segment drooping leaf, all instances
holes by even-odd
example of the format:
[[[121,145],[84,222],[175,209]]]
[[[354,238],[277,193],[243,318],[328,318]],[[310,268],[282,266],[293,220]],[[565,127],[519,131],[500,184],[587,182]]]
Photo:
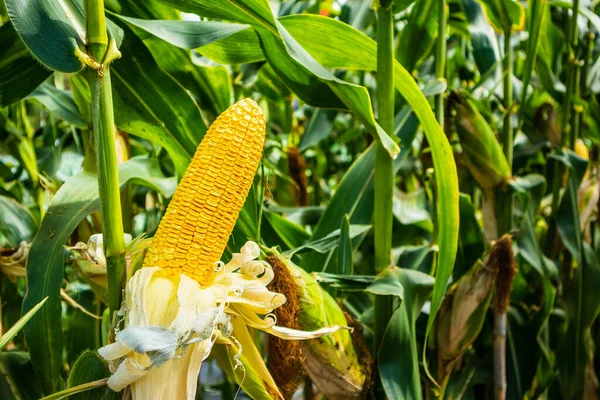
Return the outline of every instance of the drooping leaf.
[[[186,49],[194,49],[218,41],[243,30],[249,27],[247,24],[235,24],[223,22],[205,21],[200,22],[190,21],[166,20],[147,20],[119,15],[117,17],[162,39],[178,47]]]
[[[50,69],[68,73],[77,72],[83,68],[84,64],[77,52],[85,52],[86,36],[83,2],[79,0],[37,0],[33,1],[7,0],[5,2],[8,14],[17,31],[33,55],[43,64]],[[120,45],[124,33],[108,20],[107,25],[110,36]]]
[[[69,179],[59,190],[53,199],[31,246],[27,264],[27,293],[23,302],[23,313],[27,312],[44,298],[48,297],[47,304],[38,314],[34,316],[24,330],[28,342],[34,369],[45,393],[53,393],[59,386],[62,365],[63,337],[62,327],[55,322],[60,319],[61,313],[60,287],[62,282],[66,251],[63,246],[81,220],[99,208],[99,201],[96,175],[83,171]],[[163,176],[156,161],[135,158],[119,166],[121,185],[134,180],[138,184],[143,184],[168,196],[174,191],[175,181]]]

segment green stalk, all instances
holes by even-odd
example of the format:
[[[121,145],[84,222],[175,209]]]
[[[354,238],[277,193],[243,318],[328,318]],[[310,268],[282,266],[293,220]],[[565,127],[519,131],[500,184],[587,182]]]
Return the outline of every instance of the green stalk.
[[[441,81],[445,79],[445,73],[447,46],[446,40],[447,22],[447,7],[446,0],[439,0],[440,17],[438,21],[438,37],[436,43],[436,78]],[[435,110],[436,118],[443,130],[444,127],[444,92],[435,95]]]
[[[393,160],[380,142],[376,142],[374,189],[375,203],[374,219],[375,263],[376,273],[390,266],[391,254],[392,224],[393,218],[392,207],[394,183]],[[377,11],[378,24],[377,33],[377,93],[379,116],[379,123],[386,132],[393,132],[394,114],[394,84],[393,67],[394,55],[393,14],[391,8],[391,1],[382,1]],[[377,296],[375,303],[374,352],[376,356],[384,333],[393,311],[393,299],[389,296]]]
[[[513,77],[513,52],[510,41],[511,39],[511,25],[508,21],[508,17],[503,14],[506,18],[504,33],[504,61],[503,100],[505,111],[501,141],[504,154],[510,171],[512,176],[514,137],[511,121],[513,96],[512,75]],[[500,191],[496,193],[497,225],[497,237],[509,232],[512,230],[513,216],[513,197],[508,191]],[[503,7],[499,8],[504,11]]]
[[[567,81],[561,126],[562,133],[561,138],[561,147],[567,147],[569,139],[573,139],[569,133],[571,127],[569,123],[571,115],[572,101],[575,90],[576,75],[579,68],[575,68],[579,63],[576,57],[578,44],[578,27],[577,20],[579,12],[580,0],[574,0],[573,4],[571,17],[569,20],[569,29],[567,33],[567,38],[570,45],[569,63],[570,65],[567,72]],[[553,182],[551,213],[544,251],[547,256],[551,255],[553,251],[557,228],[556,223],[556,217],[560,201],[560,191],[562,187],[562,178],[564,170],[561,164],[555,163]],[[573,142],[570,146],[574,146]]]
[[[110,69],[107,64],[101,72],[90,71],[89,81],[91,90],[93,127],[96,146],[97,160],[97,170],[103,234],[104,250],[107,262],[108,292],[109,306],[111,315],[120,308],[122,288],[123,288],[126,268],[124,235],[122,218],[114,126],[114,121]],[[104,61],[108,47],[108,39],[104,9],[104,0],[86,0],[87,37],[90,54],[96,61]]]

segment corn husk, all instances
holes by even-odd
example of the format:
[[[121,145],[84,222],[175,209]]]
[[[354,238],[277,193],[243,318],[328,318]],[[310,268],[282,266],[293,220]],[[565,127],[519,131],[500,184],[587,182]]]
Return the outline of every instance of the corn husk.
[[[321,393],[328,399],[359,399],[363,398],[369,382],[371,360],[362,340],[358,335],[358,330],[343,329],[321,338],[301,342],[300,347],[302,358],[302,363],[310,378]],[[272,249],[267,251],[267,261],[271,264],[277,276],[282,276],[286,271],[290,278],[295,281],[297,293],[299,297],[299,308],[297,312],[297,318],[299,329],[309,331],[317,330],[329,326],[349,326],[352,322],[347,319],[343,311],[335,300],[325,291],[318,284],[310,275],[277,252]]]
[[[452,104],[454,111],[454,127],[459,137],[462,149],[461,157],[460,159],[480,186],[486,190],[491,190],[505,185],[511,175],[509,166],[496,136],[487,122],[477,109],[472,101],[464,94],[460,92],[454,92],[449,100]]]

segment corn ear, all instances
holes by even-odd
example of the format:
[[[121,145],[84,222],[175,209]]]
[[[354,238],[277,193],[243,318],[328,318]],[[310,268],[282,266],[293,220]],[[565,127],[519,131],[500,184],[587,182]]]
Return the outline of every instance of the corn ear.
[[[510,169],[501,147],[493,131],[487,122],[477,109],[472,101],[462,92],[454,92],[450,97],[449,101],[454,111],[454,126],[459,138],[462,149],[461,160],[478,183],[483,189],[490,190],[504,186],[511,176]]]
[[[353,332],[344,329],[320,338],[301,342],[300,346],[303,365],[312,381],[327,399],[355,399],[364,398],[364,394],[367,388],[371,362],[368,351],[358,334],[357,329]],[[272,266],[276,276],[280,277],[286,275],[295,281],[297,293],[299,297],[299,309],[297,315],[299,329],[311,331],[327,326],[337,325],[346,326],[350,325],[344,313],[338,304],[309,274],[273,249],[266,249],[267,261]],[[286,293],[287,298],[291,296]]]
[[[179,185],[165,213],[144,260],[144,267],[158,266],[165,269],[167,275],[184,273],[203,285],[208,283],[214,270],[214,263],[220,259],[250,188],[261,157],[265,138],[265,118],[259,106],[252,99],[244,99],[231,106],[218,117],[208,131],[198,148]]]
[[[478,336],[482,327],[494,293],[495,284],[499,269],[497,264],[496,255],[493,250],[488,255],[485,262],[478,260],[471,270],[460,278],[449,290],[445,297],[439,312],[436,337],[437,341],[438,361],[438,382],[446,382],[455,363],[472,344]]]

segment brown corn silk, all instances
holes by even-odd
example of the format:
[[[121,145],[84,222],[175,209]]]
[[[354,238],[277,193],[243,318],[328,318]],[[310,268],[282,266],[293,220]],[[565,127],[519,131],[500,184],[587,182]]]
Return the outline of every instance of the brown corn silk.
[[[300,384],[304,374],[302,365],[303,359],[298,341],[288,341],[270,335],[268,348],[269,358],[269,369],[285,400],[290,399]],[[275,277],[268,287],[273,292],[285,294],[287,302],[273,311],[279,324],[294,329],[301,329],[298,319],[298,315],[300,311],[300,299],[296,281],[287,267],[278,257],[271,255],[266,259],[273,269]]]
[[[245,201],[261,158],[265,137],[265,117],[258,105],[252,99],[244,99],[231,106],[219,116],[211,126],[198,148],[179,185],[166,211],[145,257],[143,265],[147,267],[157,266],[163,268],[168,275],[183,273],[205,286],[209,283],[214,270],[214,263],[220,259],[233,229],[238,215]]]

